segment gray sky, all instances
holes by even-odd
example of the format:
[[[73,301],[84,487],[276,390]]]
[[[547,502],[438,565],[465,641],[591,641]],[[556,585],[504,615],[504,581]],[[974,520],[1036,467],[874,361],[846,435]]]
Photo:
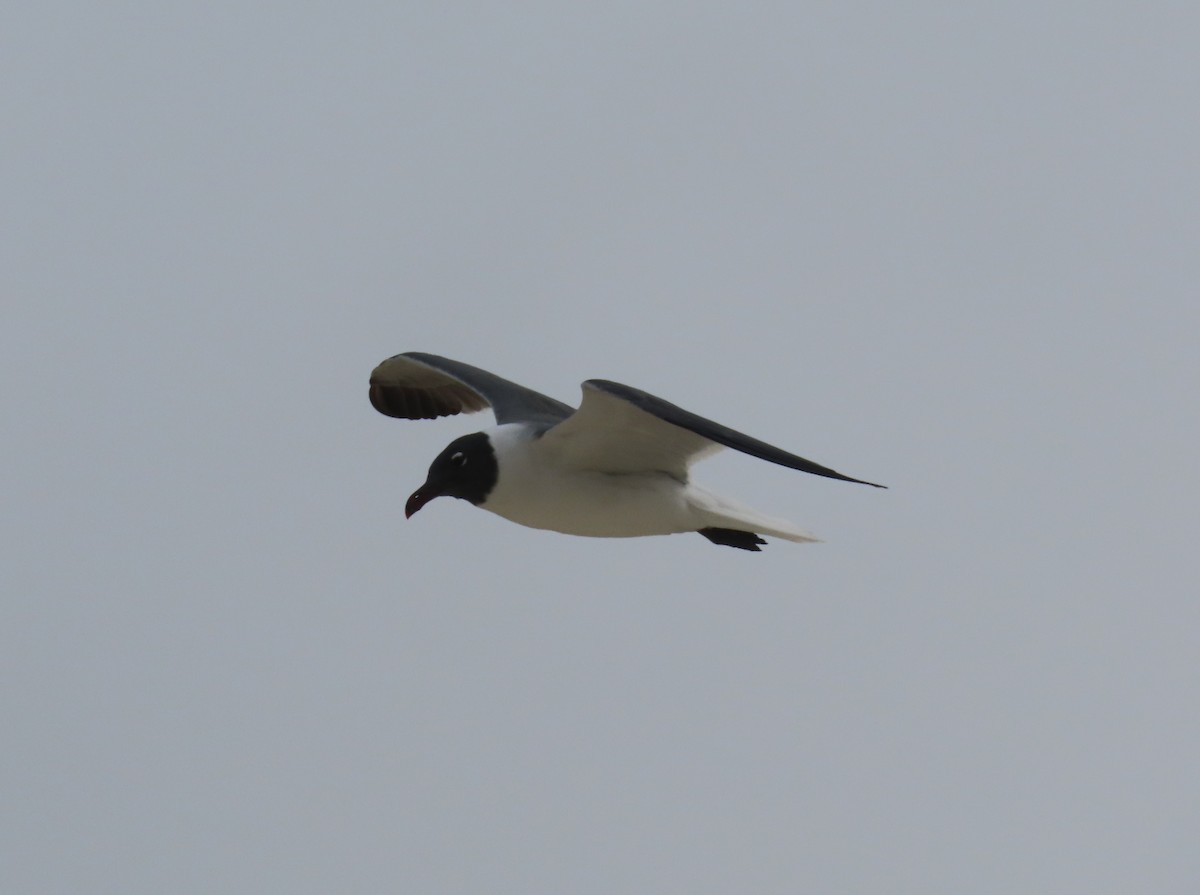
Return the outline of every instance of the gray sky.
[[[1196,599],[1200,178],[1200,14],[1185,4],[409,4],[18,3],[0,27],[4,441],[0,890],[16,893],[921,893],[1193,893],[1200,882],[1200,603]],[[477,364],[573,403],[585,377],[622,380],[891,491],[822,480],[728,453],[698,468],[699,481],[818,532],[824,545],[771,544],[760,556],[713,546],[696,536],[606,542],[532,531],[447,499],[406,522],[401,506],[441,446],[491,418],[405,424],[374,414],[365,397],[371,366],[400,350],[426,350]]]

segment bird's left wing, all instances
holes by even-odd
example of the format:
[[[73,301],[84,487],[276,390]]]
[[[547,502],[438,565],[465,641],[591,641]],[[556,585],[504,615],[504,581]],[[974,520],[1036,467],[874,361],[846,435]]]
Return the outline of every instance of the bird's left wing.
[[[600,380],[589,380],[582,384],[583,397],[580,408],[565,420],[547,431],[539,441],[537,450],[554,454],[555,461],[569,468],[610,473],[664,472],[682,481],[686,480],[688,465],[721,449],[721,445],[697,433],[670,423],[638,406],[613,390],[627,388]]]
[[[661,471],[686,480],[688,466],[726,446],[766,461],[816,475],[879,487],[883,486],[850,477],[699,416],[638,389],[605,380],[589,380],[583,383],[583,400],[579,409],[567,419],[550,429],[542,438],[544,449],[557,451],[559,462],[578,468],[617,473]]]
[[[570,406],[479,368],[431,354],[408,352],[391,357],[378,365],[371,373],[369,395],[371,403],[381,414],[404,419],[430,419],[462,413],[475,413],[491,406],[498,423],[521,422],[537,422],[552,425],[568,417],[574,411]]]

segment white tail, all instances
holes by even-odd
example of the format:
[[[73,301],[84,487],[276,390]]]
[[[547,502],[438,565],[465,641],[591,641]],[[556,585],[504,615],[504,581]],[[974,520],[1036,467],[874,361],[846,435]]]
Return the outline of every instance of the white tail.
[[[749,531],[762,535],[772,536],[799,543],[820,542],[815,536],[785,520],[765,515],[736,502],[689,483],[686,498],[691,508],[703,518],[703,526]]]

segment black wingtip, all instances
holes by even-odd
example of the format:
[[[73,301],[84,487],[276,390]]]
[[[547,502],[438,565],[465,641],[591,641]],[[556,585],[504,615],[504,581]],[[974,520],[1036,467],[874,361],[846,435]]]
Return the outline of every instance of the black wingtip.
[[[816,475],[836,480],[865,485],[876,488],[887,489],[888,486],[854,478],[837,472],[826,467],[821,466],[810,461],[805,461],[808,465],[802,470]]]

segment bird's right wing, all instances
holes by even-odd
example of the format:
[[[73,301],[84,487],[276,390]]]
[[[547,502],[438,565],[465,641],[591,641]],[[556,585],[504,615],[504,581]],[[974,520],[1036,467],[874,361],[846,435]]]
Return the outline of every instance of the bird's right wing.
[[[371,403],[381,414],[404,419],[430,419],[462,413],[473,413],[491,407],[498,423],[523,422],[539,422],[552,425],[570,416],[574,409],[568,405],[473,366],[431,354],[408,352],[391,357],[378,365],[371,373],[369,395]]]

